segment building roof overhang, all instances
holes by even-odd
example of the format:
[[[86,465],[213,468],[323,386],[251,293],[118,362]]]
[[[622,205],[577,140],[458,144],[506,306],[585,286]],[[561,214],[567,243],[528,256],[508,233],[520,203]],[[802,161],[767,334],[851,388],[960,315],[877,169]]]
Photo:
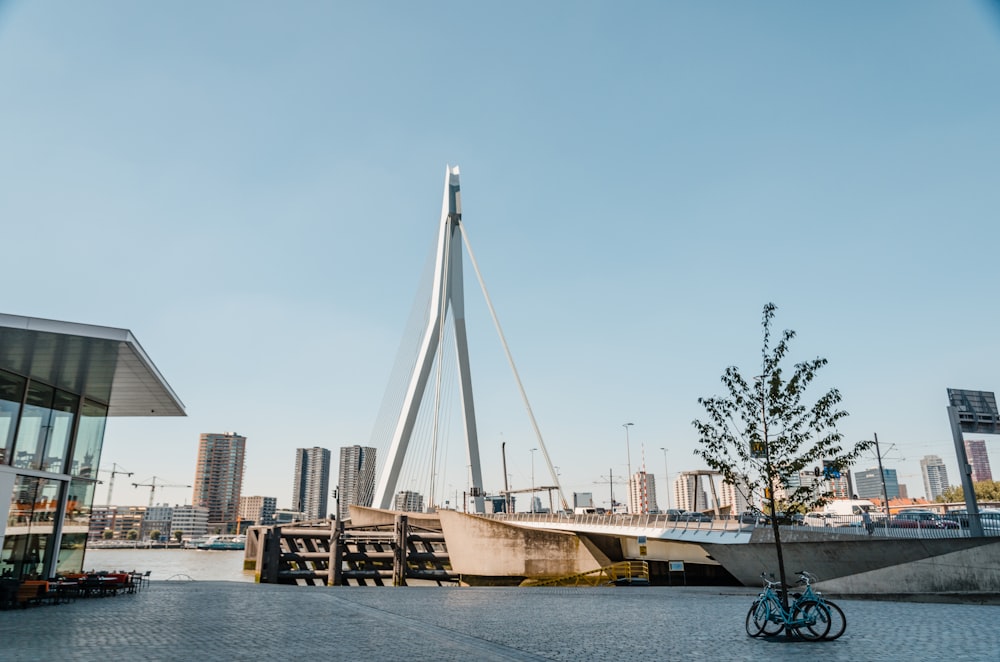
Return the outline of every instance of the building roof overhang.
[[[184,406],[129,330],[11,315],[0,314],[0,367],[108,404],[108,416],[186,416]]]

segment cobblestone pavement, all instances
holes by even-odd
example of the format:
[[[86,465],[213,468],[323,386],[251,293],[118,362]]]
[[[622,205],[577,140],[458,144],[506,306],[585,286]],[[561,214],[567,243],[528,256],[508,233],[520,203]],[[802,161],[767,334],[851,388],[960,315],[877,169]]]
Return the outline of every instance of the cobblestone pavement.
[[[837,600],[848,617],[847,633],[838,641],[813,643],[786,639],[752,639],[745,634],[744,618],[756,591],[742,588],[675,587],[597,588],[331,588],[244,584],[232,582],[155,582],[135,595],[85,599],[66,604],[0,612],[0,661],[97,660],[209,661],[214,660],[459,660],[466,662],[501,660],[741,660],[745,659],[888,660],[1000,660],[1000,606]]]

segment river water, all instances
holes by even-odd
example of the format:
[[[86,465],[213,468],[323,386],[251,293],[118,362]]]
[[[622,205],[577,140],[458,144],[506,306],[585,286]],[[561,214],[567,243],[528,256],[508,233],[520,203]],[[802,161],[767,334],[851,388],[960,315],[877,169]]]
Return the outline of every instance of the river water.
[[[254,572],[243,572],[244,551],[238,550],[145,549],[88,549],[85,554],[84,571],[118,570],[143,572],[151,570],[150,581],[172,580],[223,581],[254,582]]]

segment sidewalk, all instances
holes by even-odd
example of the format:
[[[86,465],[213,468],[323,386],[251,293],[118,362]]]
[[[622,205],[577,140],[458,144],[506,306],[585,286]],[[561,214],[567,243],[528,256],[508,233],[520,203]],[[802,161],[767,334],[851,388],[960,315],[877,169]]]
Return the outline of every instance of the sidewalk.
[[[753,639],[744,634],[744,617],[757,591],[751,589],[694,587],[590,588],[350,588],[297,587],[226,582],[154,582],[138,594],[83,600],[67,604],[0,612],[0,659],[5,661],[68,660],[100,661],[130,659],[162,661],[263,660],[479,661],[504,660],[666,660],[803,659],[804,655],[819,660],[993,660],[1000,658],[1000,606],[925,604],[837,600],[849,618],[846,635],[832,643]]]

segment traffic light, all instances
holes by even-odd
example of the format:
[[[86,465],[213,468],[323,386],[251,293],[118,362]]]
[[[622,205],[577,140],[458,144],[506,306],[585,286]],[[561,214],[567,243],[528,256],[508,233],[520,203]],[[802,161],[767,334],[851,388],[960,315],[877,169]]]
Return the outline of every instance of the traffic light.
[[[826,479],[838,479],[841,477],[841,473],[839,469],[832,461],[824,460],[823,463],[823,477]]]
[[[815,477],[819,477],[821,475],[821,471],[819,467],[817,466],[818,467],[814,467],[814,475]]]

